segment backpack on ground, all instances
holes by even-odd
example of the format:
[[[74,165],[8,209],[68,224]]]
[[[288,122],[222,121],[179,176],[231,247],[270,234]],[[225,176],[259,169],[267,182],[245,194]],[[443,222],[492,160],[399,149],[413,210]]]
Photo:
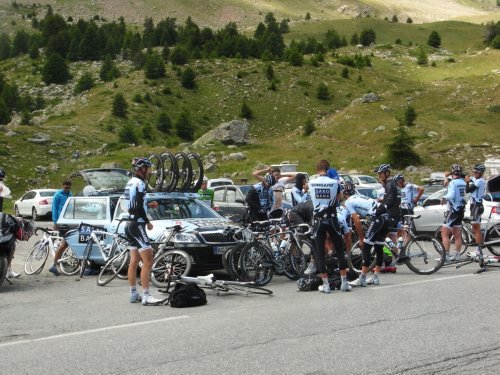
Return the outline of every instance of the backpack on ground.
[[[173,307],[183,308],[186,307],[191,307],[203,305],[207,303],[206,294],[204,290],[200,288],[197,284],[193,283],[177,283],[174,288],[170,295],[169,300],[169,304]]]

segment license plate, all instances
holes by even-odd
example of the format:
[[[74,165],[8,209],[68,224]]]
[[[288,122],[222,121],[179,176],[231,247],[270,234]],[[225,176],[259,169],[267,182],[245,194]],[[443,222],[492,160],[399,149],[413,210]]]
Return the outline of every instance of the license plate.
[[[87,243],[93,230],[97,230],[104,231],[104,228],[100,227],[89,226],[83,225],[85,226],[80,226],[79,231],[78,242],[81,243]],[[96,234],[99,240],[103,242],[105,234]]]
[[[213,254],[216,255],[221,255],[224,249],[228,249],[234,246],[214,246],[213,249]]]

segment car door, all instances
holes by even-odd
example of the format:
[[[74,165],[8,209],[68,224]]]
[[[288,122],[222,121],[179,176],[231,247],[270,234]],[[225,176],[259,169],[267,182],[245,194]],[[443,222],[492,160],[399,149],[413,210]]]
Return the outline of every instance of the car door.
[[[21,215],[31,215],[32,211],[31,210],[33,206],[34,200],[36,197],[36,192],[34,191],[29,191],[22,197],[18,207],[19,211]]]
[[[444,203],[442,206],[441,201],[442,197],[446,194],[447,189],[443,189],[428,197],[423,203],[422,206],[415,207],[414,212],[417,215],[421,215],[421,217],[415,220],[415,224],[417,232],[435,232],[436,229],[443,224],[444,219],[444,215],[447,206]]]
[[[236,187],[230,186],[226,186],[225,193],[225,207],[223,210],[226,216],[232,219],[236,219],[241,218],[246,208],[244,201],[244,197],[240,190]]]

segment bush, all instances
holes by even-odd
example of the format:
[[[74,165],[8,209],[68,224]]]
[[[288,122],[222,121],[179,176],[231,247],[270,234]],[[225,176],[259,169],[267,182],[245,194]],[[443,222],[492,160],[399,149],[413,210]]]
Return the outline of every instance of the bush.
[[[254,118],[254,115],[252,110],[248,104],[244,101],[241,107],[240,112],[240,117],[248,119],[250,119]]]
[[[145,70],[145,75],[147,79],[158,79],[164,77],[166,72],[165,67],[164,61],[163,61],[162,57],[155,52],[151,52],[146,56],[146,60],[144,68]]]
[[[325,83],[321,82],[318,86],[317,90],[317,94],[316,97],[320,100],[326,101],[331,99],[328,87]]]
[[[413,149],[414,144],[415,142],[413,137],[408,132],[406,126],[400,124],[394,137],[386,146],[386,160],[393,168],[404,168],[410,165],[417,165],[421,164],[421,158]]]
[[[85,72],[80,78],[77,83],[75,89],[75,93],[78,94],[85,91],[89,90],[94,87],[94,80],[90,72]]]
[[[344,67],[341,74],[342,78],[346,78],[345,79],[349,78],[349,69],[346,67]]]
[[[307,119],[303,129],[303,134],[304,136],[308,136],[312,134],[316,129],[314,123],[312,119]]]
[[[492,48],[499,49],[500,49],[500,35],[496,35],[492,41],[491,44]]]
[[[118,78],[121,74],[119,70],[116,66],[110,55],[106,55],[100,70],[99,76],[104,82],[108,82],[112,81],[116,78]]]
[[[119,130],[118,134],[119,136],[119,140],[124,143],[133,144],[137,144],[139,143],[139,139],[134,128],[131,124],[126,124]]]
[[[427,43],[430,46],[435,48],[439,48],[441,45],[441,38],[437,32],[436,31],[432,31],[428,38]]]
[[[196,83],[195,78],[196,80],[196,74],[194,70],[190,67],[188,67],[182,72],[181,79],[181,83],[184,88],[189,89],[193,89],[196,87]]]
[[[176,122],[175,126],[177,134],[181,139],[185,140],[190,141],[194,140],[195,129],[193,125],[190,120],[189,115],[186,111],[183,111],[179,116]]]
[[[172,123],[170,118],[167,113],[163,112],[159,115],[157,123],[157,129],[164,133],[169,133],[172,129]]]
[[[118,117],[125,118],[127,117],[128,109],[128,105],[122,93],[117,93],[114,98],[112,105],[112,114]]]
[[[415,121],[417,117],[417,114],[414,108],[410,105],[405,109],[403,120],[403,125],[409,126],[413,126],[415,125]]]

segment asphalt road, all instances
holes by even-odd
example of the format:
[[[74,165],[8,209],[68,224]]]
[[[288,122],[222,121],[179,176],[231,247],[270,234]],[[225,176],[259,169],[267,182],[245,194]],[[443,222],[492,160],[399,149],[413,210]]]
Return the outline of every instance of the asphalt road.
[[[0,291],[0,374],[95,374],[331,374],[496,374],[500,372],[500,325],[497,320],[500,304],[500,268],[477,275],[475,263],[459,268],[445,268],[430,276],[418,276],[402,265],[395,274],[382,274],[381,285],[355,289],[348,293],[336,291],[328,295],[317,292],[298,292],[295,282],[276,276],[268,287],[274,291],[273,296],[244,296],[233,294],[217,295],[211,291],[207,292],[208,304],[198,308],[176,309],[168,306],[146,307],[128,302],[128,287],[125,281],[115,280],[105,287],[96,286],[95,277],[55,277],[48,273],[47,265],[40,275],[22,277],[12,280],[13,285],[4,284]],[[20,271],[29,247],[35,239],[18,247],[13,269]]]

